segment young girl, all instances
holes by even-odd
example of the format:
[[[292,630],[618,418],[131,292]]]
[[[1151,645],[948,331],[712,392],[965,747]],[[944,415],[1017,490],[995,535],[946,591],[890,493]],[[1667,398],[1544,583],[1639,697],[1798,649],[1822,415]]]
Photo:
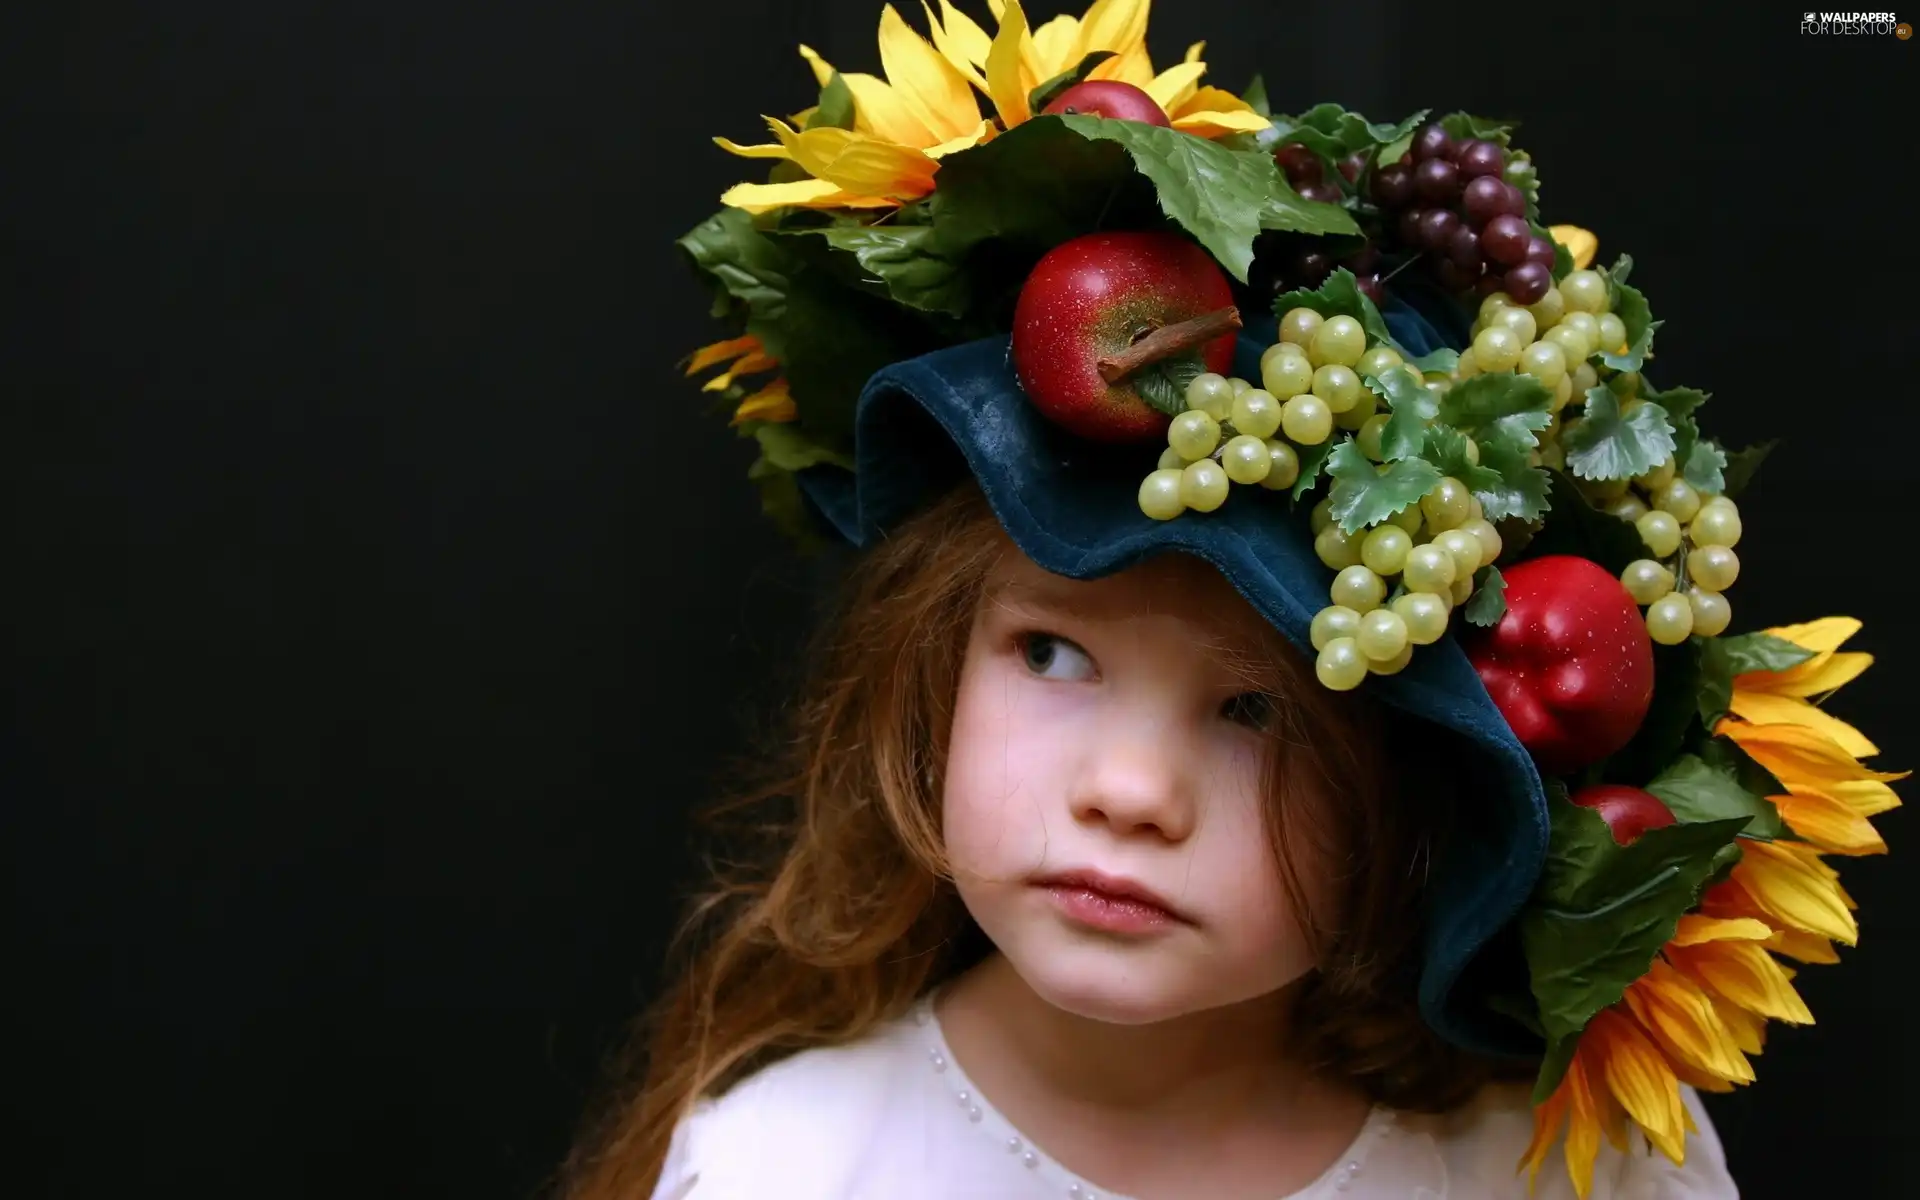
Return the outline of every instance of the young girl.
[[[578,1158],[573,1200],[669,1199],[1165,1200],[1521,1195],[1515,1168],[1532,1133],[1526,1086],[1497,1082],[1502,1064],[1451,1050],[1423,1025],[1411,995],[1426,869],[1473,801],[1448,794],[1444,750],[1413,721],[1396,725],[1362,698],[1320,689],[1307,665],[1211,567],[1185,556],[1164,556],[1090,583],[1043,572],[1011,543],[974,487],[963,485],[862,559],[787,742],[787,761],[762,798],[791,798],[768,871],[733,880],[702,902],[702,948],[658,1008],[643,1086]],[[1706,1114],[1689,1101],[1697,1128],[1682,1169],[1663,1157],[1609,1152],[1596,1172],[1596,1196],[1717,1197],[1735,1194]],[[1572,1195],[1557,1176],[1539,1195]]]
[[[929,42],[884,8],[880,76],[838,73],[809,49],[819,104],[770,126],[777,142],[723,148],[775,166],[680,241],[737,334],[692,357],[761,454],[751,470],[771,515],[865,548],[769,779],[740,806],[736,864],[695,908],[683,959],[646,1029],[640,1074],[571,1162],[569,1200],[1271,1200],[1284,1196],[1708,1198],[1736,1194],[1697,1092],[1748,1084],[1767,1021],[1811,1021],[1779,957],[1830,963],[1858,931],[1826,856],[1885,850],[1865,818],[1898,805],[1867,738],[1814,705],[1871,661],[1838,648],[1859,626],[1843,617],[1726,638],[1743,521],[1735,498],[1760,459],[1705,437],[1695,412],[1707,395],[1644,378],[1656,326],[1625,260],[1595,270],[1592,234],[1538,224],[1537,172],[1506,125],[1464,113],[1381,125],[1332,105],[1270,118],[1263,91],[1199,87],[1201,47],[1157,74],[1145,47],[1145,0],[1105,0],[1031,30],[1017,0],[1003,0],[992,36],[944,1]]]

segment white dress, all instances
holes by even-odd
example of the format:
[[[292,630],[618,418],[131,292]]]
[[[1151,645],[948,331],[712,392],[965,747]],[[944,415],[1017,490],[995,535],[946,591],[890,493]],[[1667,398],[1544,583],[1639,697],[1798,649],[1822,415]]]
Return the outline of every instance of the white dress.
[[[929,1002],[922,1000],[913,1013],[850,1045],[806,1051],[760,1071],[718,1098],[704,1101],[676,1129],[655,1200],[1129,1200],[1072,1173],[1024,1138],[973,1086],[950,1055]],[[1526,1177],[1515,1170],[1533,1131],[1527,1088],[1515,1085],[1489,1088],[1471,1107],[1441,1118],[1374,1110],[1348,1150],[1315,1182],[1284,1200],[1454,1200],[1527,1196]],[[1683,1168],[1644,1146],[1623,1155],[1602,1141],[1590,1200],[1706,1200],[1737,1196],[1719,1141],[1696,1096],[1686,1100],[1700,1133],[1689,1138]],[[1559,1147],[1542,1167],[1534,1200],[1574,1200]]]

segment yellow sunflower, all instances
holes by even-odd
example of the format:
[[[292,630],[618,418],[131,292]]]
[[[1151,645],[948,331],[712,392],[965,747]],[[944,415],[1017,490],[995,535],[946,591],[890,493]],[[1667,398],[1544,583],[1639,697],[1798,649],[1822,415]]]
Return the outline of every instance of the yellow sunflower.
[[[684,372],[689,377],[716,366],[726,365],[727,370],[703,383],[702,391],[723,391],[743,377],[761,375],[778,368],[780,362],[767,354],[758,337],[750,334],[702,346],[691,355]],[[776,377],[738,401],[732,423],[737,425],[743,421],[791,422],[797,418],[797,411],[784,377]]]
[[[1091,52],[1114,52],[1090,76],[1132,83],[1148,91],[1167,113],[1175,128],[1205,137],[1266,129],[1270,123],[1232,93],[1197,84],[1206,69],[1197,43],[1182,63],[1155,75],[1145,45],[1149,0],[1097,0],[1080,19],[1065,14],[1030,32],[1018,0],[992,3],[998,26],[993,37],[946,0],[938,17],[922,0],[933,41],[915,32],[890,3],[883,8],[878,38],[884,78],[864,73],[839,73],[853,99],[853,128],[798,129],[782,118],[765,118],[777,142],[746,146],[716,137],[719,146],[742,157],[784,159],[801,167],[812,178],[780,183],[741,183],[722,194],[723,203],[757,214],[779,208],[891,208],[931,193],[939,160],[1030,119],[1027,97],[1036,86],[1072,68]],[[836,70],[804,44],[799,51],[824,87]],[[975,89],[991,99],[1000,123],[982,115]]]
[[[1869,854],[1887,849],[1867,819],[1901,803],[1887,784],[1907,776],[1865,769],[1858,759],[1879,752],[1865,736],[1813,704],[1863,672],[1872,656],[1837,651],[1861,626],[1852,618],[1830,618],[1765,632],[1815,653],[1808,662],[1781,672],[1749,672],[1735,677],[1729,715],[1714,728],[1774,775],[1785,792],[1770,798],[1798,841],[1741,839],[1742,858],[1726,880],[1707,891],[1696,913],[1687,914],[1646,975],[1629,986],[1620,1002],[1597,1015],[1582,1033],[1566,1076],[1552,1096],[1534,1110],[1534,1137],[1520,1164],[1532,1184],[1564,1124],[1566,1166],[1578,1197],[1588,1196],[1601,1135],[1624,1152],[1629,1120],[1677,1165],[1684,1161],[1684,1135],[1694,1127],[1681,1099],[1681,1085],[1722,1093],[1755,1078],[1748,1058],[1762,1052],[1767,1020],[1809,1025],[1814,1018],[1791,984],[1795,972],[1774,958],[1775,953],[1804,963],[1836,963],[1833,943],[1856,944],[1855,906],[1822,854]]]

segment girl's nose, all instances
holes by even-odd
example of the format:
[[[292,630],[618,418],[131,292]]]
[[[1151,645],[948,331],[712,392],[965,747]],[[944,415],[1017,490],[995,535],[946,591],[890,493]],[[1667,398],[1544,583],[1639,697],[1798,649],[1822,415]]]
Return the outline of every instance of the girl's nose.
[[[1199,747],[1163,722],[1153,727],[1135,723],[1103,732],[1101,740],[1087,751],[1070,797],[1073,816],[1078,821],[1103,822],[1121,837],[1148,834],[1176,844],[1193,835],[1197,814],[1195,786],[1199,765]]]

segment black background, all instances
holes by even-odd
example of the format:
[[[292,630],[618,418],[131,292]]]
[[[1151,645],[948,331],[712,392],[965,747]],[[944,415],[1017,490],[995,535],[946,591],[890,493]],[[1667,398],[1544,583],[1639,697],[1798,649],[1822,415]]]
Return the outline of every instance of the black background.
[[[4,977],[17,1004],[4,1087],[12,1196],[104,1196],[132,1186],[184,1185],[203,1195],[530,1195],[561,1155],[604,1055],[650,986],[684,865],[684,820],[779,687],[806,614],[806,571],[762,520],[742,473],[751,456],[673,368],[690,348],[720,335],[669,243],[750,173],[706,138],[758,139],[757,115],[811,102],[802,39],[845,69],[877,70],[873,0],[662,5],[280,2],[57,9],[63,28],[29,29],[4,200],[11,292],[4,414],[8,711],[0,760],[9,902]],[[1163,64],[1201,36],[1223,87],[1263,70],[1278,110],[1333,98],[1382,118],[1428,106],[1524,116],[1549,219],[1594,227],[1605,259],[1627,250],[1665,328],[1659,376],[1716,392],[1706,420],[1730,445],[1788,435],[1748,502],[1736,628],[1851,612],[1882,663],[1841,700],[1898,766],[1917,759],[1900,688],[1913,669],[1911,568],[1916,309],[1910,158],[1919,47],[1887,38],[1807,38],[1784,6],[1696,15],[1685,5],[1264,4],[1185,0],[1156,12],[1151,45]],[[1800,978],[1821,1027],[1775,1034],[1755,1088],[1713,1109],[1747,1195],[1782,1196],[1840,1181],[1866,1195],[1899,1191],[1916,1043],[1905,992],[1916,939],[1910,819],[1882,818],[1896,857],[1842,864],[1863,912],[1863,948]]]

